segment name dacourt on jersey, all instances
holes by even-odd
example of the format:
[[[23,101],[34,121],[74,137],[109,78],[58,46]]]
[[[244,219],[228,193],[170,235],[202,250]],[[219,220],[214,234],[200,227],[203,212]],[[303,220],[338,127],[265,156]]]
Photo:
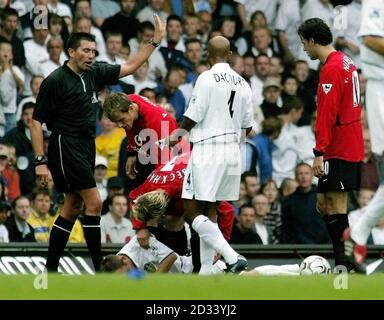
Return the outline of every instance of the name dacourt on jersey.
[[[216,82],[225,81],[223,82],[231,83],[234,85],[239,85],[243,86],[245,81],[242,77],[226,73],[213,73],[214,78]]]

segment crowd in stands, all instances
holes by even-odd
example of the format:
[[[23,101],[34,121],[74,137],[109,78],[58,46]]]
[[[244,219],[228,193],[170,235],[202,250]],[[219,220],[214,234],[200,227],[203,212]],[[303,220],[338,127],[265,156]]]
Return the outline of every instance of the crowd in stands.
[[[230,240],[233,244],[319,244],[330,243],[322,218],[316,208],[316,181],[311,168],[315,141],[314,124],[316,117],[316,94],[320,65],[308,58],[303,49],[296,29],[301,22],[312,17],[322,18],[332,29],[336,48],[343,51],[353,59],[357,67],[361,68],[360,43],[356,33],[360,25],[361,1],[298,0],[62,0],[7,0],[0,3],[0,242],[25,241],[48,242],[50,229],[63,204],[64,195],[56,193],[52,180],[47,190],[36,185],[34,159],[29,128],[36,100],[42,80],[67,60],[64,48],[69,35],[73,32],[86,32],[95,35],[98,54],[96,60],[114,64],[121,64],[148,42],[154,35],[153,13],[157,13],[163,21],[167,21],[166,36],[148,60],[133,74],[121,79],[117,85],[106,87],[98,94],[100,109],[97,126],[95,179],[103,202],[101,223],[102,243],[127,243],[135,234],[130,218],[127,194],[137,185],[125,175],[127,137],[124,131],[102,114],[103,102],[110,92],[136,93],[161,106],[180,123],[191,97],[191,92],[198,75],[209,68],[206,59],[207,42],[212,36],[222,35],[229,39],[233,53],[230,64],[251,86],[255,125],[251,134],[242,144],[242,176],[239,200],[232,203],[235,222]],[[365,113],[363,112],[365,155],[362,171],[362,184],[359,192],[350,194],[349,215],[351,226],[364,212],[364,207],[373,196],[378,187],[379,181],[370,145],[370,135]],[[372,232],[371,243],[384,245],[384,219]],[[80,243],[85,241],[81,223],[77,220],[69,242]],[[359,77],[363,107],[365,99],[365,80],[359,68]],[[342,12],[349,17],[346,25],[334,23]],[[49,131],[45,131],[46,153],[49,140]]]

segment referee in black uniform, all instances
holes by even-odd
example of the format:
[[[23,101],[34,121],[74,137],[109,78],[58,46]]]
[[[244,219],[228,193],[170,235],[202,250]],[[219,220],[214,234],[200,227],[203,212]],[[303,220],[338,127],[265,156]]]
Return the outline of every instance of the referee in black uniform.
[[[52,174],[55,186],[58,192],[66,194],[64,205],[61,215],[57,218],[51,230],[46,267],[48,271],[57,271],[59,263],[73,226],[78,216],[82,201],[85,205],[85,214],[83,224],[85,239],[96,271],[98,271],[102,260],[100,238],[100,215],[102,204],[94,179],[95,155],[95,136],[96,114],[98,103],[97,93],[106,85],[116,84],[119,78],[134,73],[150,55],[159,44],[165,32],[165,25],[155,14],[155,32],[154,37],[147,46],[130,59],[128,63],[120,65],[111,65],[104,63],[94,63],[96,51],[96,44],[93,36],[86,33],[73,33],[68,40],[66,48],[69,59],[65,64],[54,71],[43,82],[36,102],[31,129],[32,143],[35,155],[36,175],[39,183],[43,186],[47,184],[48,172],[48,166]],[[52,133],[49,142],[48,158],[44,157],[42,125],[44,122]]]

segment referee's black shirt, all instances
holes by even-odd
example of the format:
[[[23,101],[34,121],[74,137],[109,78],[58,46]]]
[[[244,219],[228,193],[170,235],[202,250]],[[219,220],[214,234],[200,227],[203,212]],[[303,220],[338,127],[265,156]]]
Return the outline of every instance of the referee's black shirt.
[[[81,76],[72,71],[65,61],[64,65],[54,71],[43,81],[37,98],[36,105],[34,110],[33,119],[46,124],[48,129],[55,134],[60,134],[80,138],[95,138],[96,119],[98,104],[99,106],[97,93],[106,85],[112,85],[118,82],[120,70],[120,65],[112,65],[101,62],[95,62],[90,70],[84,71]]]

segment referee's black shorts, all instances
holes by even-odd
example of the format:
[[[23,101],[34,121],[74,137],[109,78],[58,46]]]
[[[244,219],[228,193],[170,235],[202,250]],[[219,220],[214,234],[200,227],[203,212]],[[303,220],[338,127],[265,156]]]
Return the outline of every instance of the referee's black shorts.
[[[94,138],[88,139],[67,136],[60,134],[52,134],[50,137],[48,151],[48,165],[51,172],[56,189],[58,193],[69,193],[80,190],[96,187],[94,176],[95,152],[95,142]]]
[[[361,162],[351,162],[343,160],[337,159],[329,159],[324,161],[324,175],[319,179],[317,193],[336,192],[345,192],[353,190],[360,190],[361,170]]]

